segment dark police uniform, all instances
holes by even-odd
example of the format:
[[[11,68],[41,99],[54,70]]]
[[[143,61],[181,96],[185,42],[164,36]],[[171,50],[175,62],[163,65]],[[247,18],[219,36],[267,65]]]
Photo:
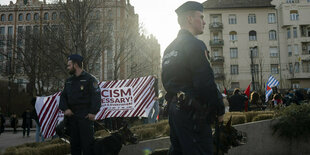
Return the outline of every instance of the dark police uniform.
[[[169,153],[174,155],[185,154],[191,154],[195,155],[202,154],[212,154],[213,143],[212,140],[212,133],[209,120],[206,115],[206,120],[201,123],[196,122],[193,117],[192,112],[181,108],[176,98],[176,94],[181,91],[191,97],[196,99],[201,105],[205,105],[209,108],[205,113],[217,115],[219,116],[224,114],[224,105],[222,99],[222,97],[219,92],[214,81],[214,75],[209,62],[206,57],[207,48],[203,42],[199,40],[188,31],[183,29],[181,29],[178,34],[177,38],[168,46],[164,53],[162,64],[162,79],[164,87],[167,92],[166,98],[169,105],[169,115],[170,135],[171,145]],[[195,8],[190,8],[191,10],[195,10]]]
[[[87,72],[83,71],[80,76],[77,77],[74,75],[66,80],[64,89],[62,92],[60,99],[60,103],[59,108],[63,111],[70,109],[74,114],[68,118],[68,124],[70,133],[71,141],[70,140],[71,146],[71,154],[74,155],[83,153],[83,155],[87,155],[92,154],[92,146],[94,139],[94,126],[93,122],[87,118],[84,118],[89,114],[87,113],[95,114],[99,111],[101,104],[101,100],[100,89],[98,86],[98,81],[91,75]]]

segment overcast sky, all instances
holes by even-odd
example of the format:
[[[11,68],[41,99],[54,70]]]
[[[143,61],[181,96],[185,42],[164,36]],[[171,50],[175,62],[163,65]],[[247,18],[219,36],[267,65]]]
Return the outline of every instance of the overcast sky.
[[[153,34],[158,40],[161,46],[161,53],[163,53],[163,51],[176,36],[178,32],[179,28],[179,26],[177,22],[177,17],[174,11],[176,8],[188,0],[130,0],[130,2],[135,8],[136,13],[139,15],[139,20],[142,25],[145,29],[146,34]],[[0,5],[5,5],[9,4],[10,0],[0,0]],[[205,0],[195,0],[198,2],[203,2],[207,0]],[[14,4],[16,0],[13,0]],[[48,0],[46,1],[50,1],[52,0]]]

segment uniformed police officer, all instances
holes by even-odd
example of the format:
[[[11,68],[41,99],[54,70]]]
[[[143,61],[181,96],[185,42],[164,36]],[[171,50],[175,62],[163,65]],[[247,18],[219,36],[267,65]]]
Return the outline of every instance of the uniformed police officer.
[[[96,114],[99,110],[101,105],[100,101],[101,99],[100,93],[100,89],[98,86],[98,82],[95,77],[84,71],[82,62],[84,57],[74,54],[68,57],[67,69],[72,76],[66,80],[64,89],[61,95],[59,108],[63,111],[65,116],[68,120],[67,121],[71,139],[70,141],[71,147],[71,155],[80,155],[83,151],[83,155],[88,155],[92,154],[92,144],[94,140],[94,126],[93,122]]]
[[[196,35],[202,34],[205,23],[203,19],[203,4],[196,2],[188,1],[175,10],[178,16],[178,22],[181,28],[176,39],[167,47],[164,53],[162,64],[162,79],[164,87],[167,92],[166,98],[169,105],[169,116],[170,134],[171,146],[168,154],[178,155],[185,154],[197,155],[200,154],[213,154],[213,149],[212,134],[210,124],[213,116],[216,116],[222,122],[224,111],[224,105],[220,94],[216,86],[212,69],[207,58],[207,49],[205,44],[200,40],[196,38]]]

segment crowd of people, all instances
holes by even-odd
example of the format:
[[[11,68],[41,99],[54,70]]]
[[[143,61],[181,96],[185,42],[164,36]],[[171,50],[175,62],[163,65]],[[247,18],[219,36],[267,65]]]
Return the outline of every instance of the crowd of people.
[[[236,88],[231,95],[229,95],[223,94],[223,98],[226,110],[226,112],[231,111],[256,111],[268,109],[279,108],[288,106],[292,104],[297,104],[297,105],[301,104],[307,100],[309,101],[310,99],[310,89],[292,89],[281,91],[281,92],[275,88],[274,88],[273,92],[269,97],[267,101],[266,102],[266,97],[264,93],[259,93],[255,91],[252,92],[249,96],[249,97],[237,88]],[[245,103],[248,102],[248,104]]]

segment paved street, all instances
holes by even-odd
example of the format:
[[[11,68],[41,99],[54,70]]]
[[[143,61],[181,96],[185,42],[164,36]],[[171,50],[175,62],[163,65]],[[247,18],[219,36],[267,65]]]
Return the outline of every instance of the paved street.
[[[30,135],[28,138],[27,136],[23,137],[22,131],[21,129],[15,134],[11,131],[6,130],[5,132],[0,135],[0,154],[2,154],[6,148],[11,147],[9,146],[13,146],[20,145],[26,143],[35,142],[35,128],[33,128],[30,133]]]

